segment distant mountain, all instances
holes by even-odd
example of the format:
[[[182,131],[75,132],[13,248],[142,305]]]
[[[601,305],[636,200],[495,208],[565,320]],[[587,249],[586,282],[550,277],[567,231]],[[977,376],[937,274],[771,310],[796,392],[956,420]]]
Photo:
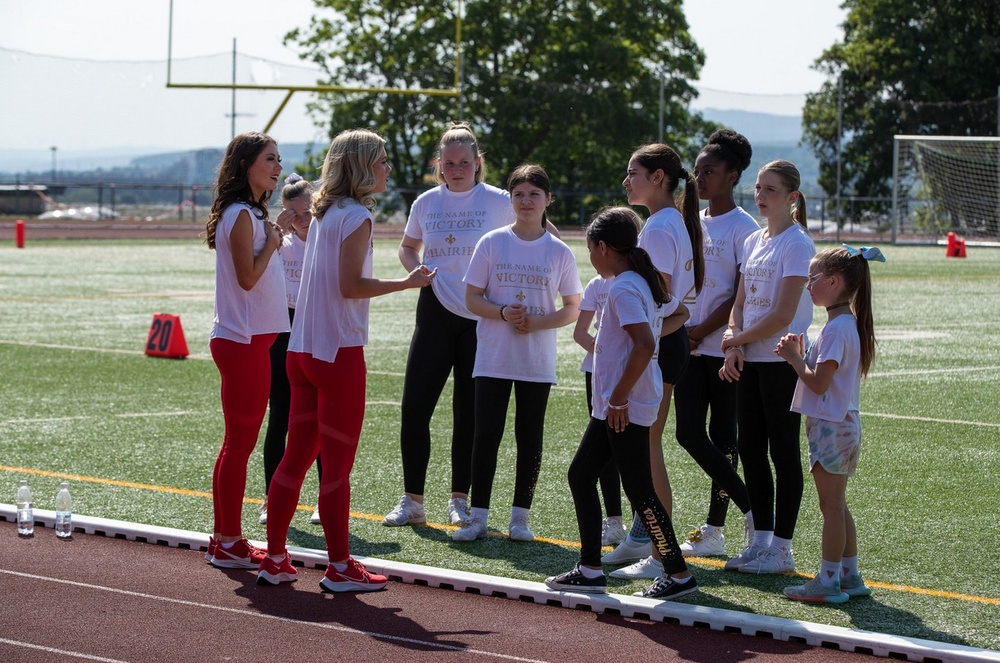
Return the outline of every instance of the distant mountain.
[[[705,119],[723,124],[745,135],[753,145],[762,144],[798,144],[801,139],[802,131],[802,117],[770,114],[737,110],[724,110],[708,108],[699,111]]]

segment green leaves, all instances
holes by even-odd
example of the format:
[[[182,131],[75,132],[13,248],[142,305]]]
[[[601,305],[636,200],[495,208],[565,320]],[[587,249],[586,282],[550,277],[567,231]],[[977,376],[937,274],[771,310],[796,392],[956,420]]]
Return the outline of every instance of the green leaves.
[[[844,25],[844,40],[828,49],[814,65],[831,77],[818,92],[808,95],[803,115],[804,139],[821,160],[821,184],[827,193],[835,194],[838,76],[842,71],[844,83],[843,126],[844,193],[866,196],[887,195],[892,174],[892,138],[894,134],[996,135],[997,79],[1000,43],[995,27],[1000,23],[1000,3],[977,0],[848,0],[844,5],[850,10]]]

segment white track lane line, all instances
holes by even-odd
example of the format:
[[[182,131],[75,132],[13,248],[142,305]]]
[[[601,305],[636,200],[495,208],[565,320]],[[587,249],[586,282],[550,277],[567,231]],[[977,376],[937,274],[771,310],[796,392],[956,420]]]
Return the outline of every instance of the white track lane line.
[[[97,656],[39,645],[31,643],[12,640],[0,637],[0,644],[5,644],[64,656],[105,663],[129,663],[125,661]]]

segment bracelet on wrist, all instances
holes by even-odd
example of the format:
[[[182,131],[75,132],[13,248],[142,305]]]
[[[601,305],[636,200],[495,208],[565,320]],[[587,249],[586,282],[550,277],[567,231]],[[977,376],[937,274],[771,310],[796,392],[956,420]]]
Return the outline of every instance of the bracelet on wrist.
[[[505,309],[509,306],[505,304],[500,306],[500,317],[502,321],[507,322],[508,322],[507,318],[505,316]]]
[[[609,402],[608,405],[609,409],[618,411],[627,410],[629,406],[629,402],[627,400],[624,404],[620,405],[615,405]]]

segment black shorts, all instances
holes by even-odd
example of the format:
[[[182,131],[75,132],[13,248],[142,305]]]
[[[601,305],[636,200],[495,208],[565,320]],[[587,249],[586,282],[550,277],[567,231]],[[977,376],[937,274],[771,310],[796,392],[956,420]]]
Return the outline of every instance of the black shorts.
[[[680,329],[666,336],[660,337],[657,361],[661,371],[663,384],[675,385],[686,368],[690,358],[690,347],[688,334],[686,329],[683,325]]]

